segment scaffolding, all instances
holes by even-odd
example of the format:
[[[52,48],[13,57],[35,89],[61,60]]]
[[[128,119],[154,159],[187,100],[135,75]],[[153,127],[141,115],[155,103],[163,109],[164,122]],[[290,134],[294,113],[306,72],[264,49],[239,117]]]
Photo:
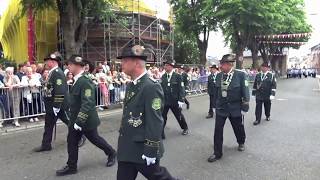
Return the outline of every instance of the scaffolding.
[[[168,59],[173,59],[174,49],[174,33],[173,26],[169,21],[158,18],[155,13],[146,13],[145,9],[140,13],[140,0],[131,0],[132,6],[131,8],[125,7],[126,11],[117,10],[113,15],[103,20],[92,18],[88,18],[87,39],[81,51],[83,57],[93,62],[100,62],[105,61],[114,62],[116,58],[121,52],[122,48],[131,43],[134,44],[138,44],[144,46],[151,45],[156,53],[156,58],[149,54],[148,61],[150,63],[159,64]],[[126,3],[131,2],[127,0]]]

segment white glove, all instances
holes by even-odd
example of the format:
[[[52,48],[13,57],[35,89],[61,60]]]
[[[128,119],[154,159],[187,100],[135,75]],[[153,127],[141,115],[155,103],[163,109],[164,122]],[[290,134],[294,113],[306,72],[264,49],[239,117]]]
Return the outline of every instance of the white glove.
[[[82,131],[82,128],[75,123],[74,125],[74,129],[77,130]]]
[[[179,108],[182,108],[185,103],[183,102],[178,101]]]
[[[276,97],[271,95],[270,98],[270,100],[274,100],[275,98]]]
[[[53,107],[53,111],[55,115],[56,116],[57,116],[60,110],[60,108],[57,108]]]
[[[241,113],[243,116],[246,115],[247,112],[243,111],[241,111]]]
[[[144,155],[142,155],[142,159],[145,160],[146,160],[147,166],[152,165],[150,164],[155,164],[156,162],[156,158],[151,158]]]

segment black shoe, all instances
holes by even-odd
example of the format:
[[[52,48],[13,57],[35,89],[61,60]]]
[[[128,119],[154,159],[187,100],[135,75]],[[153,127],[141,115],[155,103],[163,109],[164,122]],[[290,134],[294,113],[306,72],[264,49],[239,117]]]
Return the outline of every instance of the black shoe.
[[[189,134],[188,129],[184,129],[182,133],[182,135],[188,135]]]
[[[260,121],[256,120],[257,121],[254,121],[253,125],[257,125],[260,124]]]
[[[244,144],[239,144],[238,149],[238,151],[244,151],[245,149],[245,148]]]
[[[72,174],[76,174],[77,173],[77,169],[75,168],[70,168],[68,165],[66,166],[61,169],[56,171],[56,176],[63,176]]]
[[[190,107],[190,104],[187,104],[187,109],[191,108]]]
[[[206,160],[211,163],[221,159],[221,156],[217,156],[213,154]]]
[[[41,146],[36,148],[35,149],[34,147],[33,152],[38,152],[49,151],[53,150],[52,149],[51,145],[50,147],[45,147]]]
[[[82,136],[78,144],[78,147],[82,147],[85,143],[87,138],[84,136]]]
[[[266,121],[270,121],[270,117],[268,117],[267,116]]]
[[[116,153],[113,154],[108,156],[108,159],[106,165],[108,167],[110,167],[114,165],[116,161]]]
[[[206,119],[213,118],[213,114],[208,114],[206,117]]]

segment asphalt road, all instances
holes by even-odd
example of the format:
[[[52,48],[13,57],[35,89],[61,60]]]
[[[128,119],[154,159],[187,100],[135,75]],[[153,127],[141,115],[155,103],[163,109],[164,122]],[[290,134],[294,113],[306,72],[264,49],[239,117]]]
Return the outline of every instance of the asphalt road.
[[[320,100],[320,91],[313,91],[317,86],[316,79],[291,79],[278,81],[277,99],[272,103],[271,122],[264,121],[258,126],[253,126],[255,101],[251,99],[250,110],[245,119],[245,123],[247,138],[245,152],[238,152],[236,140],[229,121],[226,124],[224,134],[224,157],[216,163],[207,163],[206,159],[212,152],[214,119],[205,119],[208,105],[208,96],[190,98],[191,108],[183,111],[186,117],[190,130],[190,135],[182,137],[178,124],[170,112],[166,134],[165,147],[166,151],[164,157],[161,161],[162,165],[167,167],[173,175],[185,180],[318,180],[320,176],[320,118],[319,114]],[[0,136],[0,180],[7,180],[115,180],[117,166],[109,168],[105,167],[106,158],[103,152],[88,142],[79,152],[78,174],[64,177],[55,177],[55,171],[65,165],[67,159],[66,138],[67,129],[62,124],[58,128],[58,134],[52,151],[43,153],[33,153],[32,149],[40,144],[43,130],[41,128],[9,133]],[[102,117],[102,124],[99,128],[101,135],[116,148],[121,110],[115,110],[109,115]],[[139,180],[144,178],[139,176]]]

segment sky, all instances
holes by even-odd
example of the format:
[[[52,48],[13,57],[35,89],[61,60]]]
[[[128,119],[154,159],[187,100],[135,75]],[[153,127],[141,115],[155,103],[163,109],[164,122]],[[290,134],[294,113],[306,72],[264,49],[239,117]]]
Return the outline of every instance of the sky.
[[[289,52],[289,57],[295,56],[300,57],[304,56],[310,53],[310,48],[320,43],[320,0],[305,0],[306,10],[306,14],[308,22],[313,26],[313,30],[312,35],[308,43],[304,45],[298,50],[291,49]],[[229,48],[225,47],[224,39],[222,34],[219,30],[218,32],[212,32],[210,33],[208,49],[207,56],[211,56],[216,57],[220,59],[223,54],[230,53]],[[169,15],[169,4],[166,2],[169,0],[144,0],[146,4],[158,12],[158,17],[165,19],[167,19]],[[0,16],[8,5],[10,0],[0,0]]]

